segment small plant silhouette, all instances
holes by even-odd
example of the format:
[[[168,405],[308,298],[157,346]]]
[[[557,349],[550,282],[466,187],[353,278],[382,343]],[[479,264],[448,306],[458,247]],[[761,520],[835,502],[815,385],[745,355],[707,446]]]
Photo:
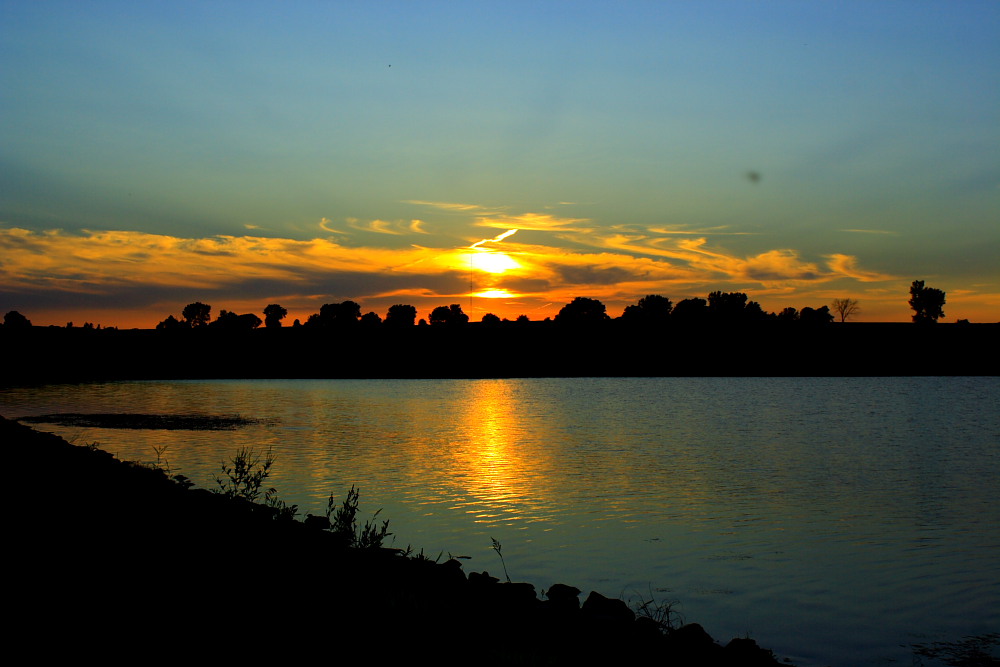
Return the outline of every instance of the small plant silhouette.
[[[238,498],[255,504],[261,496],[261,489],[269,475],[276,458],[270,448],[263,454],[250,447],[241,447],[230,461],[221,465],[221,475],[217,475],[215,479],[219,487],[216,492],[232,499]],[[293,519],[297,512],[297,505],[289,505],[278,497],[276,488],[270,487],[263,491],[263,504],[274,511],[274,519]]]
[[[342,505],[338,507],[333,495],[329,496],[327,505],[326,516],[331,526],[330,530],[342,538],[348,546],[363,549],[372,549],[381,547],[385,538],[391,534],[388,530],[389,520],[383,520],[380,525],[376,521],[381,509],[377,510],[371,519],[367,520],[360,530],[357,523],[357,515],[359,504],[359,492],[353,484]]]
[[[673,601],[657,600],[650,590],[648,599],[638,594],[638,601],[632,604],[633,609],[637,616],[647,618],[655,622],[662,632],[667,632],[678,628],[684,623],[684,619],[675,608],[679,602]]]
[[[230,461],[221,465],[221,475],[216,475],[215,480],[220,488],[217,492],[229,498],[239,498],[252,502],[256,502],[260,495],[264,481],[269,477],[271,468],[276,460],[270,448],[262,454],[251,447],[241,447]]]
[[[500,558],[502,566],[504,570],[506,580],[509,584],[511,581],[505,563],[502,553],[502,546],[500,542],[495,538],[491,537],[492,546],[490,547],[497,553]]]
[[[171,475],[171,469],[165,455],[168,445],[157,446],[153,444],[152,448],[156,454],[156,458],[155,467],[161,469],[169,476]]]

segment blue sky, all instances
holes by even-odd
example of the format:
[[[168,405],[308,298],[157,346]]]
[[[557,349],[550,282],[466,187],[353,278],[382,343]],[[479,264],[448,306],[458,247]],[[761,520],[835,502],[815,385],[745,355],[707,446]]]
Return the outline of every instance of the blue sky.
[[[946,320],[1000,321],[1000,2],[503,2],[96,2],[0,2],[0,310],[18,309],[40,324],[99,318],[107,324],[148,326],[197,299],[244,313],[276,301],[303,318],[324,303],[352,299],[381,314],[393,303],[412,303],[422,312],[457,301],[477,320],[484,312],[545,317],[576,296],[600,298],[613,316],[645,294],[662,294],[676,300],[717,290],[746,292],[767,310],[827,304],[835,296],[860,299],[863,320],[907,320],[908,285],[916,278],[947,292]],[[510,262],[479,262],[480,254],[500,255]],[[516,234],[469,249],[512,228]]]

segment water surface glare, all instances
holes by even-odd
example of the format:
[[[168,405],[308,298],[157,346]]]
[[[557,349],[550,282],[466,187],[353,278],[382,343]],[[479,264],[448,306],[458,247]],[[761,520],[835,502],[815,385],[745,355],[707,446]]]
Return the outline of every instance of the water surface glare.
[[[331,492],[340,497],[353,484],[360,488],[363,513],[382,507],[397,545],[469,557],[464,569],[503,574],[490,538],[499,539],[510,577],[545,588],[557,581],[624,598],[646,595],[679,602],[678,610],[722,641],[747,634],[800,665],[871,665],[912,660],[910,645],[1000,631],[1000,378],[639,378],[471,380],[312,380],[139,382],[10,389],[0,392],[0,414],[11,417],[61,412],[102,412],[240,414],[266,420],[235,431],[138,431],[37,425],[82,444],[94,441],[124,459],[155,460],[158,446],[170,468],[209,488],[221,462],[241,446],[272,447],[277,456],[273,485],[303,512],[321,513]]]

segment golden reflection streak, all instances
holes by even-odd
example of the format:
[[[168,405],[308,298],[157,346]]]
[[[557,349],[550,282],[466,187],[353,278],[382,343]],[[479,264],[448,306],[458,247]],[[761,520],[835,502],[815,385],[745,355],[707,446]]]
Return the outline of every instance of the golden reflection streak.
[[[458,416],[466,443],[455,451],[453,457],[453,478],[463,478],[470,501],[460,507],[478,523],[493,525],[514,521],[525,522],[541,520],[547,516],[543,490],[537,485],[542,478],[535,472],[540,466],[545,468],[545,462],[537,460],[538,452],[532,452],[531,460],[524,455],[523,442],[519,435],[523,427],[517,402],[511,394],[512,384],[504,380],[482,380],[469,383],[470,397],[462,403],[467,409]]]

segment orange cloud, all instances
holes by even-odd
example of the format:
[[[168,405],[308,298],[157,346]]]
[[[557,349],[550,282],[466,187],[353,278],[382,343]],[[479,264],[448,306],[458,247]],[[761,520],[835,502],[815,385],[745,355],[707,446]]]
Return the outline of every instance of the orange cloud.
[[[857,258],[853,256],[842,254],[827,255],[828,265],[833,272],[842,276],[847,277],[863,282],[878,282],[898,279],[897,277],[876,272],[862,270],[857,267]]]
[[[586,232],[591,230],[587,227],[578,227],[578,223],[590,223],[587,218],[573,218],[559,217],[547,214],[526,213],[517,215],[478,216],[476,223],[481,226],[501,228],[514,228],[532,231],[556,231],[563,232],[567,231]]]
[[[195,295],[247,301],[278,298],[316,309],[323,301],[351,298],[376,309],[404,299],[419,307],[467,299],[473,311],[476,298],[489,299],[489,309],[502,316],[548,308],[554,311],[577,295],[605,299],[610,313],[649,293],[681,298],[720,289],[772,296],[800,306],[833,293],[875,299],[880,285],[893,294],[902,289],[894,276],[861,268],[857,257],[835,252],[812,262],[791,248],[774,248],[744,255],[710,242],[709,235],[732,233],[724,228],[702,229],[700,237],[672,226],[621,225],[603,229],[588,219],[532,213],[514,214],[491,212],[476,204],[418,203],[465,218],[464,222],[414,219],[396,221],[347,219],[340,224],[321,218],[319,228],[337,237],[301,239],[222,235],[204,238],[186,238],[132,231],[36,231],[0,227],[0,295],[30,295],[55,303],[54,293],[89,295],[126,308],[120,294],[133,294],[128,304],[137,304],[145,291],[150,302],[173,303]],[[482,226],[507,230],[483,240]],[[856,283],[872,285],[861,291]]]
[[[438,251],[415,247],[398,249],[378,248],[350,248],[325,239],[303,240],[224,236],[196,239],[127,231],[84,231],[80,234],[70,234],[59,231],[39,232],[16,229],[0,229],[0,246],[5,258],[1,271],[7,287],[28,286],[44,280],[52,288],[73,291],[92,291],[101,287],[136,283],[196,287],[217,286],[264,278],[297,281],[304,275],[314,273],[408,271],[423,261],[435,261]]]

